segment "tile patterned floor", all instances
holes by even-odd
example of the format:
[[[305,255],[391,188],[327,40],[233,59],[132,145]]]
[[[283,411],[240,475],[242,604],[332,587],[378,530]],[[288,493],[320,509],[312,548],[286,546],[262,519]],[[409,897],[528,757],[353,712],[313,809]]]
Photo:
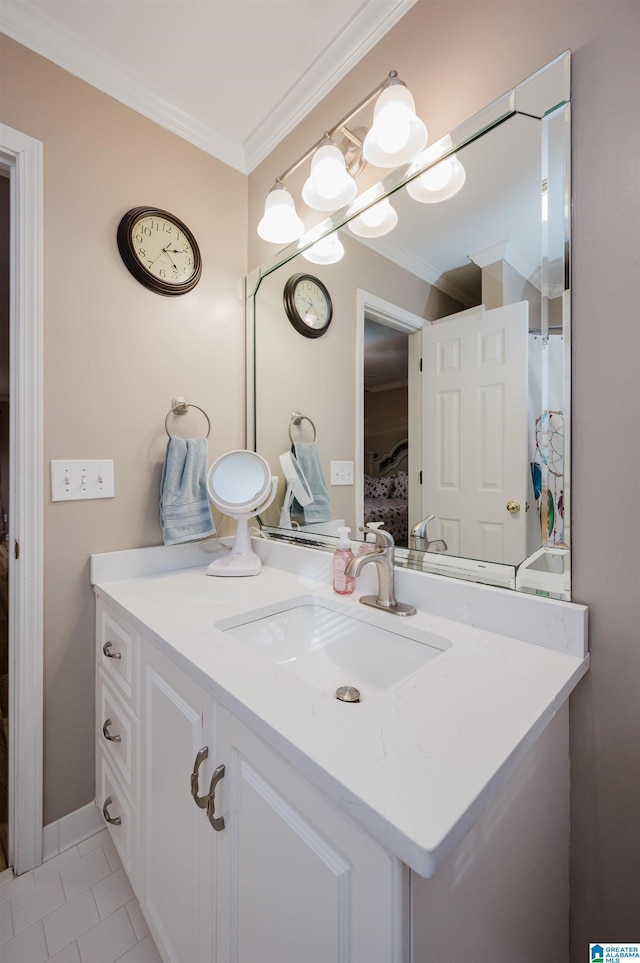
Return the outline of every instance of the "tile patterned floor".
[[[0,963],[117,963],[161,963],[161,959],[108,833],[104,830],[44,863],[37,869],[0,885]]]

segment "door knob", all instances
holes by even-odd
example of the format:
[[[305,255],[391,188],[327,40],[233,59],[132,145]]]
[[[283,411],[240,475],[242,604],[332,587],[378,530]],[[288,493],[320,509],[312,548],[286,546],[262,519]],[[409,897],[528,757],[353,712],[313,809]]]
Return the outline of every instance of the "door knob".
[[[510,500],[506,506],[507,511],[512,514],[520,512],[521,508],[520,503],[514,500]]]

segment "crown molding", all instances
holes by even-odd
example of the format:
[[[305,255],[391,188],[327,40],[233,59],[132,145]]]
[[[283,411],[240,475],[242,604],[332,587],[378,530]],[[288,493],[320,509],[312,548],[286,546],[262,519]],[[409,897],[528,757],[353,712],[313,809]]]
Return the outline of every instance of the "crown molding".
[[[506,261],[522,277],[539,290],[541,289],[540,265],[534,262],[527,256],[510,240],[504,240],[472,254],[468,255],[469,259],[479,267],[484,268],[499,261]]]
[[[252,171],[278,144],[330,91],[355,65],[407,12],[417,0],[367,0],[333,42],[325,50],[274,110],[270,112],[246,140],[244,148],[248,172]],[[380,9],[385,7],[386,13],[381,15]]]
[[[0,14],[0,31],[60,67],[229,165],[244,172],[244,154],[241,146],[222,136],[200,120],[169,100],[154,86],[69,30],[61,26],[26,2],[4,2]]]
[[[248,174],[414,4],[417,0],[368,0],[280,103],[251,134],[243,144],[231,140],[168,98],[156,87],[112,58],[31,6],[27,0],[19,3],[5,0],[0,10],[0,31],[19,43],[244,174]]]
[[[476,303],[476,293],[461,285],[456,283],[430,264],[407,249],[394,242],[389,235],[385,237],[376,238],[374,243],[368,244],[366,239],[359,237],[359,242],[371,247],[383,256],[387,258],[417,277],[463,304],[472,305]]]

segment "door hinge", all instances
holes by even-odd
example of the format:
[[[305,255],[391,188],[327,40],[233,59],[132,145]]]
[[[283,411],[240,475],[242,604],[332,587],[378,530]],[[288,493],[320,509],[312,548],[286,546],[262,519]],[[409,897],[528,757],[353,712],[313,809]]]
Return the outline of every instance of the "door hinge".
[[[422,358],[420,358],[419,363],[419,371],[422,372],[423,368],[423,363]]]
[[[420,470],[419,473],[419,484],[422,485],[422,470]]]
[[[14,556],[16,560],[19,559],[20,555],[20,545],[18,540],[14,540]]]

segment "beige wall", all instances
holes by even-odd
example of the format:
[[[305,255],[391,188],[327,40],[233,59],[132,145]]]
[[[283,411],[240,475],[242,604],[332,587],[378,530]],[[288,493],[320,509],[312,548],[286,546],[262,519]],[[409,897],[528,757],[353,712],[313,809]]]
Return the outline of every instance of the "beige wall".
[[[640,4],[635,0],[528,2],[481,0],[420,1],[250,176],[249,215],[249,262],[251,267],[274,252],[254,234],[268,188],[284,169],[392,69],[397,69],[413,91],[419,114],[427,121],[432,141],[568,48],[572,50],[573,126],[573,458],[574,599],[590,605],[591,670],[571,700],[572,805],[572,959],[584,961],[589,940],[637,941],[640,882],[640,835],[637,831],[640,808],[640,698],[640,591],[637,556],[640,539],[640,503],[637,492],[640,463],[640,399],[637,374],[640,355],[638,236],[639,212],[638,159],[640,153],[637,98],[640,87]],[[310,224],[309,211],[298,210]]]
[[[88,556],[93,553],[162,543],[158,507],[160,471],[165,445],[164,420],[173,395],[182,395],[206,410],[211,418],[210,460],[227,449],[244,446],[244,313],[242,281],[246,271],[247,178],[12,41],[0,35],[2,121],[44,143],[44,536],[45,566],[44,597],[44,819],[47,824],[93,799],[94,705],[93,597],[88,578]],[[185,221],[195,233],[203,257],[203,277],[192,293],[176,298],[161,297],[140,286],[125,269],[116,246],[116,229],[121,216],[131,207],[148,204],[167,209]],[[116,498],[105,501],[50,503],[48,461],[61,458],[114,458]],[[193,415],[196,434],[203,430]]]

